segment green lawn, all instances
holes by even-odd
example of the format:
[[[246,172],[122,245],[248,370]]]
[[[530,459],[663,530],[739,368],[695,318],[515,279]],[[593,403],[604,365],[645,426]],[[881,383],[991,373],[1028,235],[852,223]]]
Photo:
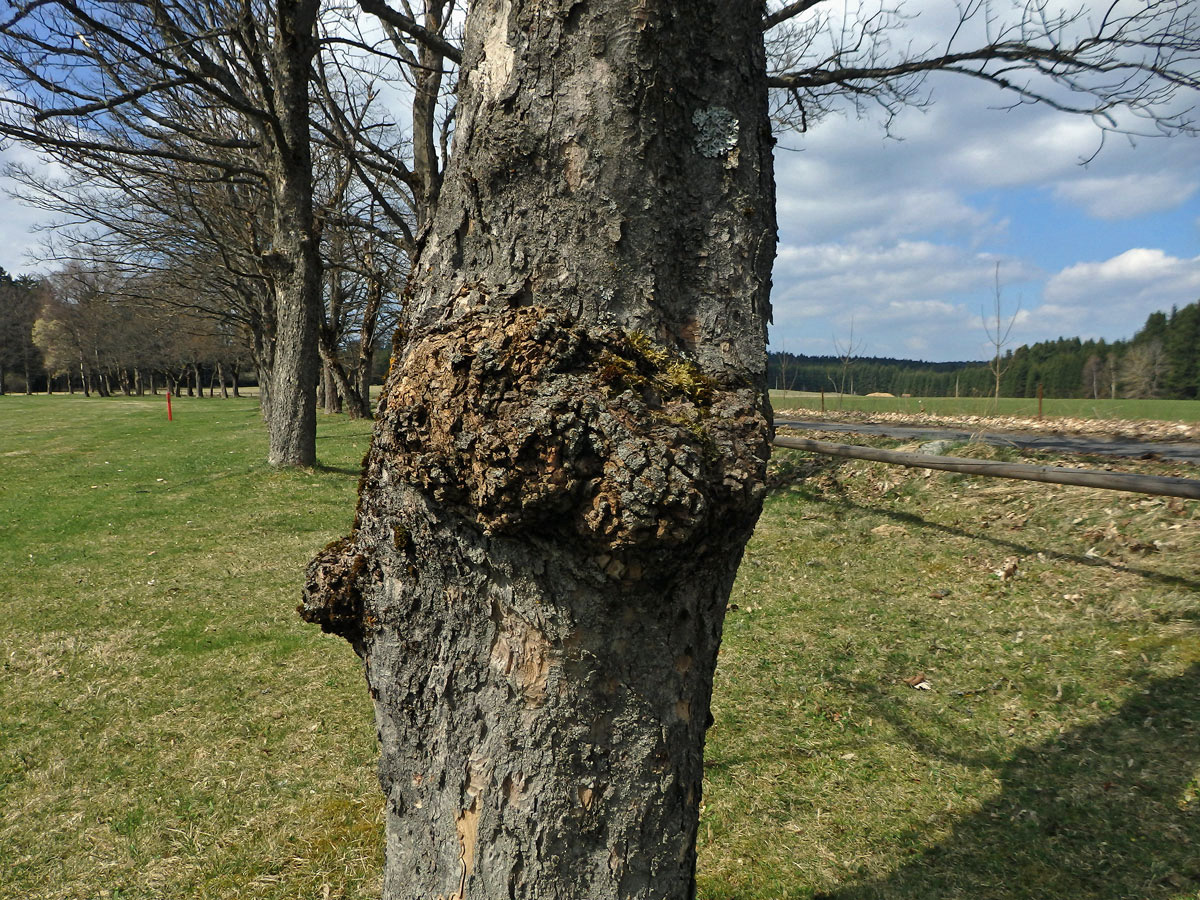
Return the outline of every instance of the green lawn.
[[[855,410],[871,413],[925,413],[954,416],[967,415],[1036,416],[1038,411],[1037,398],[1001,398],[998,404],[993,398],[962,398],[872,397],[826,393],[825,406],[828,411]],[[1043,400],[1043,414],[1048,417],[1068,416],[1099,419],[1176,421],[1189,422],[1200,421],[1200,400],[1088,399],[1048,399]],[[817,393],[772,390],[771,397],[776,410],[802,409],[820,410],[821,398]]]
[[[1200,890],[1200,511],[1193,502],[913,471],[785,453],[775,460],[772,492],[736,585],[717,677],[701,832],[700,896],[706,900],[922,898],[1196,899]],[[161,400],[2,397],[0,415],[0,898],[362,898],[379,896],[381,797],[375,782],[375,729],[357,661],[347,645],[301,623],[294,611],[306,559],[351,523],[358,464],[368,441],[368,424],[320,417],[319,470],[280,473],[266,468],[264,434],[251,401],[178,400],[169,424]],[[1132,470],[1197,477],[1183,466],[1136,461]],[[1010,453],[968,446],[955,455]],[[922,674],[928,691],[907,683]]]

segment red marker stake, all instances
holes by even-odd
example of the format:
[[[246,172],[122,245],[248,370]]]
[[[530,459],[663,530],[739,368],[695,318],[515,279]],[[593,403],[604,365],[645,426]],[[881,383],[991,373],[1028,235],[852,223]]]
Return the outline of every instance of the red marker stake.
[[[171,402],[171,395],[170,391],[167,391],[166,396],[167,409],[168,417],[168,421],[173,421]]]

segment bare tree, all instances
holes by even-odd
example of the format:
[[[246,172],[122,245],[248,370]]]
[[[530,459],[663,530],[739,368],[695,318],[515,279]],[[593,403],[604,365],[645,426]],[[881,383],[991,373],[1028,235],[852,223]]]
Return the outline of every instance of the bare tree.
[[[1017,320],[1020,310],[1019,301],[1011,316],[1005,317],[1002,310],[1003,304],[1000,277],[1000,262],[995,265],[993,300],[993,311],[989,314],[981,311],[981,317],[988,340],[993,349],[992,357],[989,361],[989,369],[994,379],[994,408],[998,411],[1001,392],[1002,377],[1011,365],[1011,359],[1006,359],[1004,352],[1009,343],[1012,330]]]
[[[363,655],[383,737],[381,775],[388,798],[385,897],[533,896],[682,898],[692,896],[704,733],[724,607],[741,550],[760,508],[768,429],[765,389],[765,324],[774,233],[765,75],[757,11],[750,5],[707,0],[631,12],[625,0],[578,3],[567,27],[540,2],[473,3],[468,16],[453,154],[412,268],[403,324],[366,473],[355,534],[324,553],[312,568],[304,614],[348,638]]]
[[[460,50],[448,2],[359,0],[384,28],[381,42],[350,29],[319,39],[370,50],[413,88],[411,148],[376,140],[375,124],[338,101],[338,81],[313,73],[315,1],[189,7],[163,1],[102,5],[134,13],[135,37],[110,18],[100,32],[78,17],[101,3],[31,1],[0,27],[1,53],[20,75],[8,102],[8,133],[50,150],[97,151],[136,172],[138,160],[177,160],[212,169],[211,182],[256,181],[271,199],[261,268],[278,308],[277,357],[316,334],[320,310],[310,141],[339,150],[413,257],[403,321],[366,471],[354,534],[321,554],[311,570],[304,614],[348,639],[364,657],[382,740],[382,781],[388,796],[385,896],[687,897],[694,893],[694,845],[709,697],[728,588],[761,503],[768,430],[763,356],[774,229],[764,31],[775,51],[776,118],[803,128],[844,100],[896,109],[924,101],[920,78],[941,71],[985,80],[1024,101],[1093,116],[1102,129],[1128,129],[1127,113],[1166,133],[1193,127],[1173,103],[1178,89],[1195,89],[1193,9],[1185,0],[1116,7],[1094,22],[1027,5],[1011,23],[983,3],[967,3],[943,46],[921,50],[898,36],[905,19],[883,7],[836,23],[820,2],[747,4],[708,0],[671,4],[629,0],[475,0]],[[182,141],[173,123],[186,107],[211,109],[239,127]],[[40,42],[89,75],[64,94],[30,50]],[[328,115],[311,116],[300,82],[314,83]],[[316,362],[275,379],[313,388]],[[23,28],[21,21],[54,13],[66,26]],[[382,185],[403,184],[407,201],[394,204]],[[279,396],[280,416],[301,415]]]
[[[835,335],[833,339],[834,347],[840,363],[840,381],[835,386],[839,396],[839,408],[843,406],[846,385],[850,370],[856,357],[860,355],[864,344],[862,340],[855,341],[855,318],[852,314],[849,329],[849,336],[843,345]]]
[[[1154,339],[1137,343],[1130,347],[1122,359],[1120,367],[1120,380],[1125,398],[1154,398],[1160,396],[1163,381],[1169,371],[1169,365],[1161,339]]]
[[[1104,373],[1104,364],[1102,358],[1094,353],[1089,356],[1084,365],[1081,374],[1081,386],[1086,394],[1090,394],[1093,399],[1099,399]]]
[[[278,3],[217,0],[186,4],[168,0],[44,0],[17,5],[0,25],[0,66],[8,88],[0,96],[0,133],[24,142],[70,165],[82,159],[132,178],[145,177],[163,164],[179,165],[179,174],[199,173],[199,183],[254,182],[269,197],[267,240],[257,264],[273,295],[274,341],[268,421],[270,462],[279,465],[315,464],[315,393],[320,287],[319,232],[314,218],[309,105],[310,64],[317,48],[315,28],[318,0]]]
[[[813,1],[761,6],[705,0],[670,5],[614,0],[478,0],[470,6],[461,52],[434,4],[359,0],[386,25],[399,72],[457,72],[457,103],[441,120],[454,123],[453,152],[432,181],[398,167],[414,197],[412,276],[352,535],[321,553],[310,569],[303,615],[347,639],[363,657],[382,742],[381,780],[388,799],[384,896],[691,898],[703,739],[713,667],[729,585],[759,502],[766,434],[762,349],[773,226],[763,31],[777,52],[791,30],[818,23],[773,65],[777,117],[802,127],[841,100],[881,102],[889,111],[921,100],[919,78],[936,70],[984,78],[1022,102],[1039,98],[1061,109],[1094,115],[1103,129],[1124,127],[1117,111],[1131,109],[1167,132],[1191,126],[1168,106],[1175,87],[1191,88],[1188,7],[1165,2],[1112,30],[1113,15],[1096,24],[1099,46],[1152,55],[1122,70],[1099,63],[1088,42],[1065,43],[1067,24],[1036,29],[1037,8],[1012,27],[971,3],[943,52],[888,54],[887,29],[904,21],[885,10],[839,32]],[[370,137],[345,127],[363,171],[373,173]],[[973,22],[993,29],[964,57],[957,47]],[[1055,92],[1082,90],[1089,102],[1071,105]],[[1024,70],[1048,81],[1045,89],[1015,77]],[[415,127],[414,143],[433,132]]]

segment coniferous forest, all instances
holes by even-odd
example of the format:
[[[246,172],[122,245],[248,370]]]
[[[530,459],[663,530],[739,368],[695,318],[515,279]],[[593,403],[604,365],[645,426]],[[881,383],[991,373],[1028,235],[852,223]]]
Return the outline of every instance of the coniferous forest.
[[[1200,300],[1168,312],[1151,312],[1142,328],[1131,339],[1112,342],[1066,338],[1020,346],[1005,353],[1000,361],[1002,397],[1035,397],[1040,383],[1047,398],[1135,398],[1200,399]],[[855,393],[887,392],[899,396],[991,396],[995,390],[995,377],[988,361],[946,362],[936,363],[892,358],[811,356],[772,352],[769,360],[770,384],[774,389]]]

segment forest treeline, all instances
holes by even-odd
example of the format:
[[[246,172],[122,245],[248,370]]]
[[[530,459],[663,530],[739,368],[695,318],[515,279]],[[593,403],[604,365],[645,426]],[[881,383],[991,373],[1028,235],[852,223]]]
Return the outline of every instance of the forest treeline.
[[[253,327],[231,315],[214,316],[156,295],[152,284],[136,284],[92,268],[69,267],[50,276],[14,276],[0,269],[0,392],[145,393],[167,388],[176,394],[237,391],[237,385],[258,384]],[[1200,399],[1200,301],[1168,312],[1153,312],[1132,339],[1111,342],[1065,338],[1016,347],[1000,358],[1002,396],[1034,397],[1040,383],[1047,397]],[[770,353],[770,385],[778,389],[922,396],[991,396],[996,386],[989,362],[929,362],[890,358],[813,356]],[[362,397],[386,364],[388,330],[396,312],[391,301],[383,304],[385,312],[379,344],[361,353],[362,309],[371,305],[349,280],[338,288],[335,329],[325,320],[343,372],[334,373],[324,364],[322,400],[327,411],[337,411],[343,401],[336,376],[353,378]]]
[[[262,350],[255,347],[256,329],[227,307],[218,315],[192,302],[180,303],[149,280],[131,279],[104,268],[68,266],[48,276],[12,275],[0,268],[0,393],[81,393],[88,396],[139,395],[165,390],[188,396],[238,395],[240,385],[260,386],[262,375],[255,363]],[[321,401],[328,412],[338,412],[347,398],[337,376],[355,381],[351,392],[365,398],[370,384],[380,378],[389,353],[387,343],[395,309],[390,299],[372,304],[369,296],[359,297],[351,280],[336,281],[336,271],[331,281],[337,287],[337,305],[323,318],[332,357],[323,363]],[[364,313],[370,316],[372,332],[382,323],[386,333],[363,348]]]
[[[1170,311],[1150,313],[1143,327],[1130,339],[1111,342],[1065,337],[1008,350],[999,360],[1002,397],[1035,397],[1040,383],[1047,398],[1152,398],[1195,399],[1200,397],[1200,301]],[[769,361],[770,385],[776,389],[857,393],[887,392],[900,396],[992,396],[995,390],[994,367],[987,362],[929,362],[889,358],[814,356],[772,352]]]

